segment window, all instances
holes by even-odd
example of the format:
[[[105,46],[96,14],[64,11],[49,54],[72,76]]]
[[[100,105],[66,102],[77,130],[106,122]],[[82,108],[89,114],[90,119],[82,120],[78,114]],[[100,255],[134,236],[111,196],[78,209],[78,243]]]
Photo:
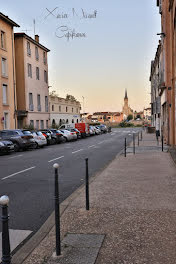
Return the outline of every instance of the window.
[[[54,105],[52,105],[52,111],[54,111]]]
[[[30,42],[27,41],[27,55],[30,56],[31,56]]]
[[[8,117],[8,113],[5,112],[4,115],[4,129],[9,129],[9,124]]]
[[[46,128],[48,128],[48,120],[46,120]]]
[[[43,61],[45,65],[47,63],[46,56],[46,52],[44,50],[43,55]]]
[[[34,128],[34,120],[30,120],[30,127],[33,128]]]
[[[7,76],[7,59],[6,58],[2,58],[1,60],[2,70],[2,76]]]
[[[61,112],[61,106],[59,106],[59,112]]]
[[[28,77],[31,77],[32,79],[32,65],[28,63],[27,65],[28,69]]]
[[[44,70],[44,80],[47,84],[47,78],[48,80],[47,75],[47,71]]]
[[[29,93],[29,110],[32,111],[34,110],[33,99],[33,94],[31,93]]]
[[[39,129],[39,120],[36,120],[36,129]]]
[[[7,103],[7,85],[5,84],[2,85],[3,95],[3,104],[6,105],[7,105],[8,101]]]
[[[48,96],[45,96],[45,112],[48,112]]]
[[[5,32],[1,31],[1,36],[0,34],[1,40],[0,39],[1,42],[1,48],[5,49],[6,48],[5,37]]]
[[[39,80],[39,67],[36,67],[36,80]]]
[[[68,112],[68,107],[66,107],[66,112]]]
[[[39,56],[38,47],[35,47],[35,54],[36,60],[39,60]]]
[[[77,124],[79,122],[77,118]]]
[[[73,112],[73,107],[72,109],[72,114]]]
[[[72,123],[74,123],[74,119],[72,119]]]
[[[68,119],[67,118],[66,123],[68,123]]]
[[[42,120],[40,120],[40,128],[43,129],[44,129],[44,121]]]
[[[40,94],[37,94],[37,107],[38,111],[41,111],[41,105]]]
[[[77,114],[78,112],[78,107],[76,110]]]

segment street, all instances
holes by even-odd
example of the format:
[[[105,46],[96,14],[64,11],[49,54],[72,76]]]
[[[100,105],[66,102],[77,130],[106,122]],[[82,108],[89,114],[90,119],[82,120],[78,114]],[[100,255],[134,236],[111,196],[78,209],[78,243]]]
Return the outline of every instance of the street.
[[[32,232],[36,232],[54,210],[54,174],[53,165],[55,162],[59,163],[59,168],[60,198],[60,203],[64,200],[82,184],[84,183],[85,173],[85,158],[89,157],[89,172],[90,176],[96,173],[103,168],[123,149],[125,135],[128,139],[129,143],[132,139],[132,132],[138,131],[140,129],[125,128],[127,129],[113,129],[112,133],[104,134],[64,144],[49,146],[43,149],[31,150],[24,152],[20,152],[9,155],[1,156],[0,161],[1,172],[0,175],[1,182],[0,195],[8,195],[10,199],[9,209],[10,219],[10,229],[17,230],[27,230]]]

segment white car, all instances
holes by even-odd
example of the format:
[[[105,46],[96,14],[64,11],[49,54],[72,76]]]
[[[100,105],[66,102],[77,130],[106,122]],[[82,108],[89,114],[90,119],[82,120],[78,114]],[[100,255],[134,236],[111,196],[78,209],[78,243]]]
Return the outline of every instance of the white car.
[[[32,134],[35,141],[37,145],[37,147],[42,147],[47,145],[47,141],[46,137],[41,133],[43,132],[37,131],[32,131]]]
[[[60,131],[61,131],[63,135],[67,142],[68,141],[77,140],[77,136],[76,132],[73,132],[66,130],[61,129]]]
[[[89,126],[89,129],[90,135],[95,135],[96,134],[95,129],[93,126]]]

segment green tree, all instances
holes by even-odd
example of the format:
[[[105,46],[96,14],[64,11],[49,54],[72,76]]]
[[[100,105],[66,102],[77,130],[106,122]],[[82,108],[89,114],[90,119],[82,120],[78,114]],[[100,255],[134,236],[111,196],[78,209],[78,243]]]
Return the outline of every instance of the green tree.
[[[127,120],[129,121],[133,119],[133,115],[129,114],[131,115],[128,115]]]
[[[66,96],[66,100],[76,101],[75,97],[72,95],[67,94]]]

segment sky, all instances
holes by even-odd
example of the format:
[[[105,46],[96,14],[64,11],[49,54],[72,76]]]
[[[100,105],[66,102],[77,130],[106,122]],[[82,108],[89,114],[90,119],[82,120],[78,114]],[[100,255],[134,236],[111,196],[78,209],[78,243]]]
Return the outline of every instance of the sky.
[[[34,19],[35,21],[35,34],[40,35],[40,43],[47,47],[50,51],[48,55],[49,79],[50,92],[55,91],[59,96],[64,97],[69,93],[82,103],[82,108],[84,100],[84,112],[109,111],[122,111],[122,107],[126,88],[127,88],[130,107],[134,110],[140,111],[145,107],[150,106],[150,84],[149,80],[151,60],[153,60],[155,55],[159,39],[157,35],[161,31],[160,20],[160,16],[156,4],[156,0],[66,0],[54,0],[50,1],[42,0],[31,0],[27,2],[23,0],[6,0],[1,3],[0,11],[20,25],[20,28],[16,28],[14,32],[26,32],[29,36],[34,37]]]

